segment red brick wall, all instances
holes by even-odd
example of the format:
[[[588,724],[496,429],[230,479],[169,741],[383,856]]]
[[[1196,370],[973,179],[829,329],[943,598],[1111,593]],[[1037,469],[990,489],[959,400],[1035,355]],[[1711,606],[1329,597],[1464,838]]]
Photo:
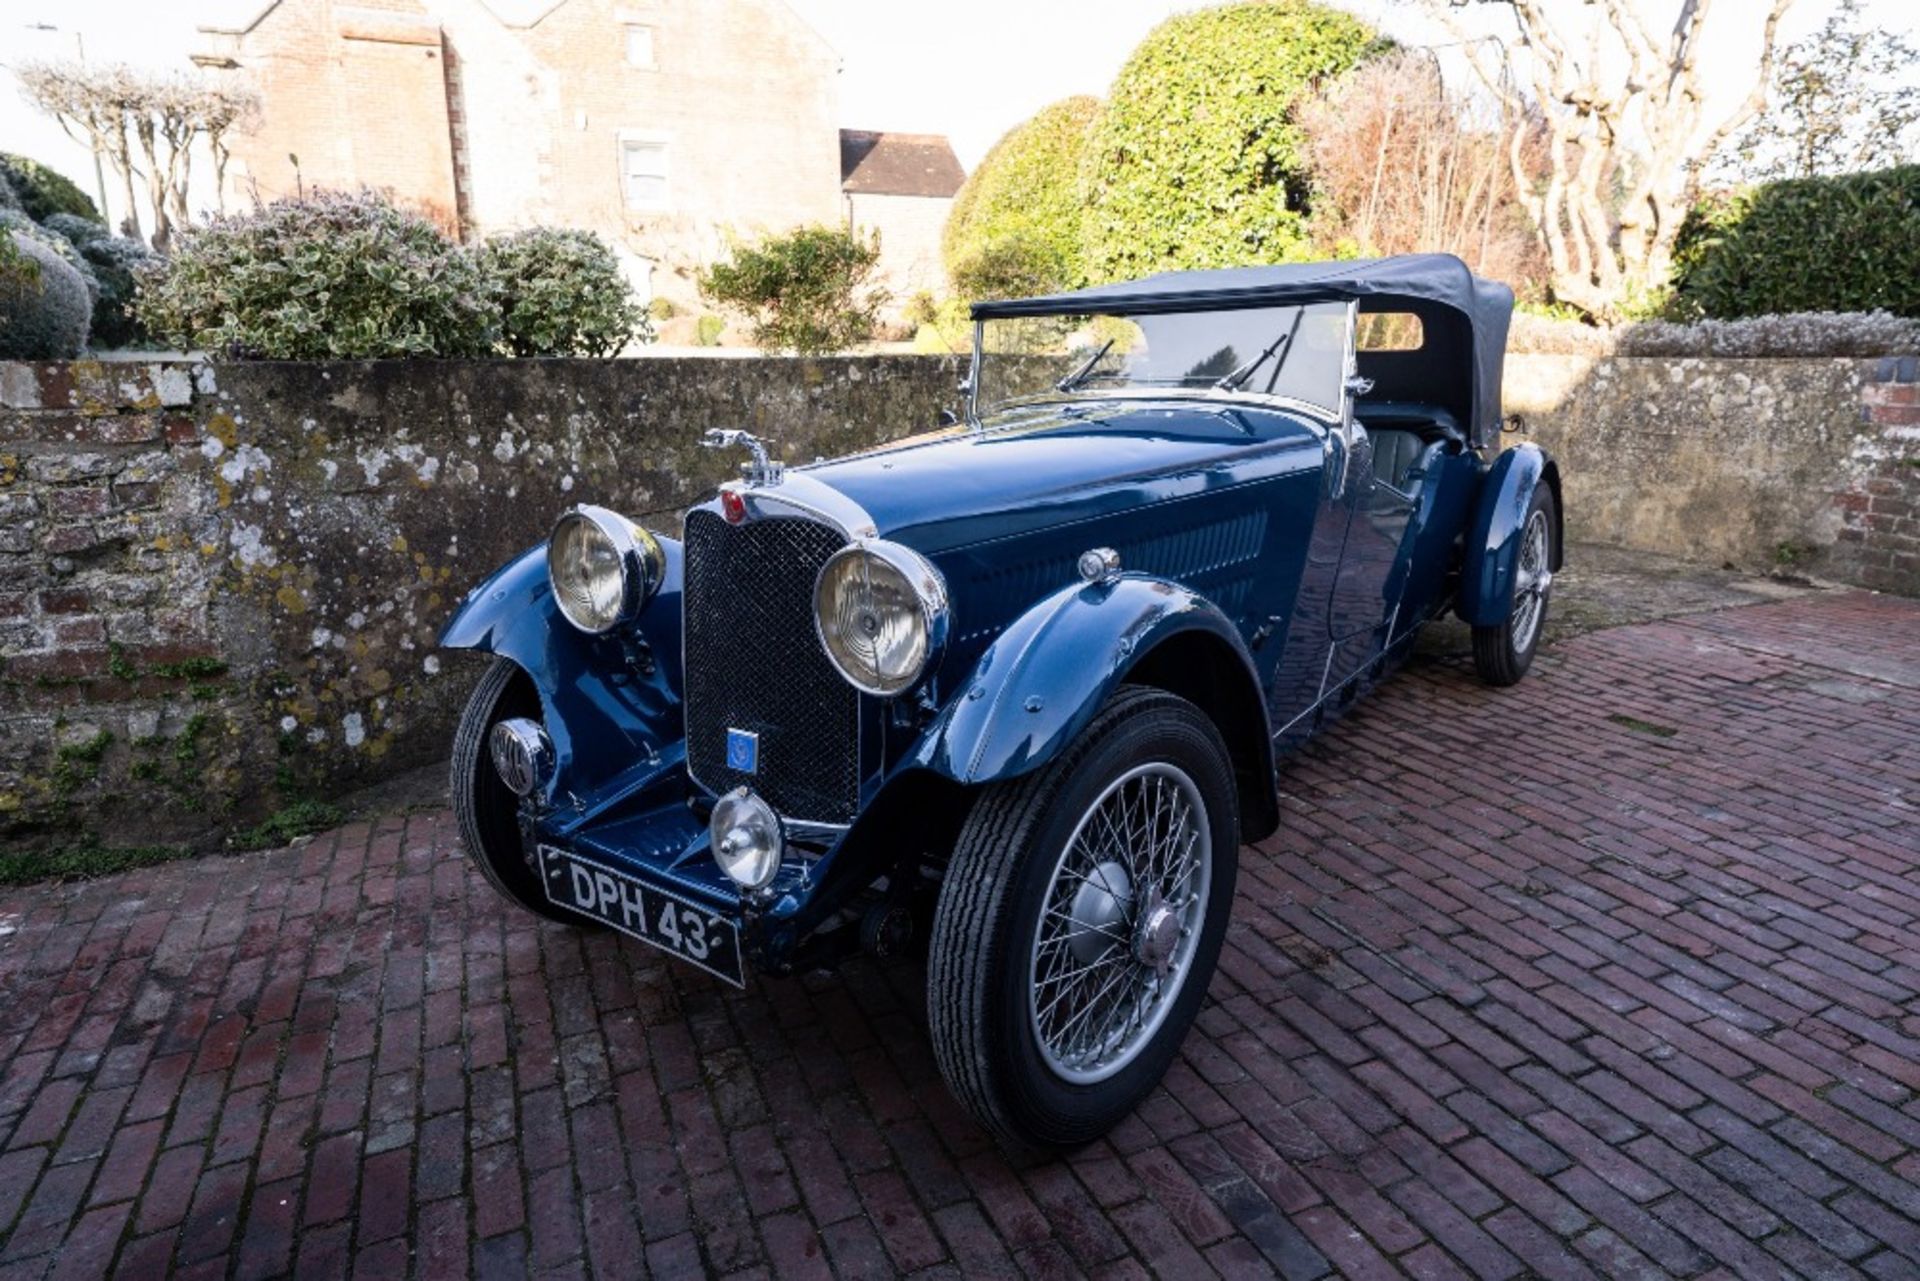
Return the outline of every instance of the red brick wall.
[[[1920,594],[1920,358],[1911,356],[1876,360],[1861,393],[1861,417],[1873,429],[1855,447],[1856,470],[1833,500],[1841,518],[1832,561],[1843,576],[1864,586],[1911,595]]]

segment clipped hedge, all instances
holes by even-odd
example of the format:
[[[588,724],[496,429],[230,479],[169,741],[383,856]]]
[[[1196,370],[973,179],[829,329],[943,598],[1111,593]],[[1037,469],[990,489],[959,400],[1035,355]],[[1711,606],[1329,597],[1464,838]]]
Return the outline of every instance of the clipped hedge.
[[[179,238],[170,257],[143,274],[134,313],[152,336],[164,343],[235,359],[358,359],[479,356],[490,354],[499,330],[499,313],[487,275],[477,261],[421,215],[396,208],[377,195],[322,192],[273,202],[248,213],[221,217]]]
[[[1371,28],[1351,15],[1302,0],[1264,0],[1203,10],[1171,18],[1151,32],[1124,64],[1088,145],[1084,234],[1089,274],[1095,280],[1120,279],[1173,268],[1206,268],[1300,260],[1314,255],[1304,218],[1311,180],[1300,131],[1291,118],[1296,102],[1326,78],[1345,71],[1384,46]]]
[[[1920,164],[1846,175],[1780,181],[1702,203],[1689,213],[1677,245],[1673,289],[1675,314],[1728,319],[1787,312],[1861,312],[1877,310],[1920,318]]]
[[[480,264],[490,281],[501,310],[500,346],[508,356],[615,356],[632,340],[649,341],[654,334],[647,312],[633,300],[614,252],[591,231],[537,228],[491,239],[479,251]]]
[[[93,346],[107,348],[124,347],[143,341],[146,335],[134,311],[140,274],[156,266],[160,258],[142,242],[120,237],[100,236],[79,244],[79,254],[91,268],[98,287],[93,309],[91,334]]]
[[[994,145],[957,194],[943,232],[942,257],[955,286],[969,297],[1024,296],[1078,286],[1086,281],[1085,257],[1082,246],[1080,175],[1087,141],[1103,107],[1098,99],[1081,95],[1051,104],[1007,133]]]
[[[0,178],[10,185],[21,207],[35,222],[43,222],[52,215],[64,213],[79,216],[97,224],[104,222],[94,203],[77,185],[54,170],[29,158],[9,153],[0,153]]]
[[[51,360],[77,357],[86,345],[92,300],[82,275],[42,241],[24,233],[0,228],[0,239],[7,243],[7,252],[0,256],[0,359]]]

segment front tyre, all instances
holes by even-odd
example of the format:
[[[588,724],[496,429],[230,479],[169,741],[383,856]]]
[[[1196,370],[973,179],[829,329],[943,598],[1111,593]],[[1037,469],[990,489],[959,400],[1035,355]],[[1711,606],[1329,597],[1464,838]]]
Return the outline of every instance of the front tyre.
[[[1101,1136],[1127,1115],[1163,1077],[1205,995],[1226,929],[1237,872],[1238,816],[1232,762],[1217,729],[1192,703],[1161,691],[1127,686],[1105,707],[1065,755],[1042,771],[986,789],[962,827],[936,909],[929,954],[929,1021],[936,1058],[953,1093],[1002,1143],[1017,1149],[1068,1149]]]
[[[1550,600],[1554,562],[1554,497],[1549,487],[1543,483],[1535,489],[1522,530],[1511,609],[1507,618],[1497,625],[1474,627],[1472,639],[1476,671],[1487,684],[1504,687],[1517,683],[1529,669],[1543,635]]]
[[[450,783],[451,804],[464,849],[491,885],[514,904],[549,919],[577,925],[594,925],[591,920],[553,905],[542,891],[532,859],[520,836],[517,798],[497,774],[488,747],[489,732],[496,723],[517,716],[538,720],[542,713],[539,697],[530,679],[515,663],[497,657],[477,684],[460,718],[453,743]]]

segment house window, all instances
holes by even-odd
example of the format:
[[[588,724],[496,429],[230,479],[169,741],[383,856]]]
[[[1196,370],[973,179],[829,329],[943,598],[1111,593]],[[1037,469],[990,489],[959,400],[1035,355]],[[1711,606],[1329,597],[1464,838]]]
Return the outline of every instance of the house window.
[[[654,30],[651,26],[639,24],[625,24],[624,29],[624,44],[626,61],[630,66],[646,69],[655,69]]]
[[[665,209],[668,204],[668,146],[662,141],[624,140],[621,145],[622,180],[626,203],[630,208],[649,209]]]

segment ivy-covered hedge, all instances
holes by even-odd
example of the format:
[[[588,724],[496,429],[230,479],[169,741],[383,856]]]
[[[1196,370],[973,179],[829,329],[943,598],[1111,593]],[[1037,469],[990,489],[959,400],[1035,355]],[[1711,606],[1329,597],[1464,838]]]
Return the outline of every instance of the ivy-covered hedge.
[[[1080,175],[1087,139],[1102,110],[1099,99],[1081,95],[1052,104],[1001,137],[957,194],[943,234],[943,260],[956,287],[968,297],[1021,296],[1075,287],[1086,281],[1082,244]]]
[[[1096,280],[1124,278],[1170,268],[1205,268],[1296,260],[1314,256],[1304,219],[1311,180],[1291,112],[1300,96],[1385,46],[1369,26],[1348,14],[1302,0],[1260,0],[1198,11],[1168,19],[1138,46],[1119,74],[1088,146],[1084,239],[1090,276]]]
[[[1920,164],[1840,176],[1786,180],[1702,203],[1689,213],[1677,246],[1673,310],[1680,315],[1729,319],[1774,313],[1882,311],[1920,318]]]

